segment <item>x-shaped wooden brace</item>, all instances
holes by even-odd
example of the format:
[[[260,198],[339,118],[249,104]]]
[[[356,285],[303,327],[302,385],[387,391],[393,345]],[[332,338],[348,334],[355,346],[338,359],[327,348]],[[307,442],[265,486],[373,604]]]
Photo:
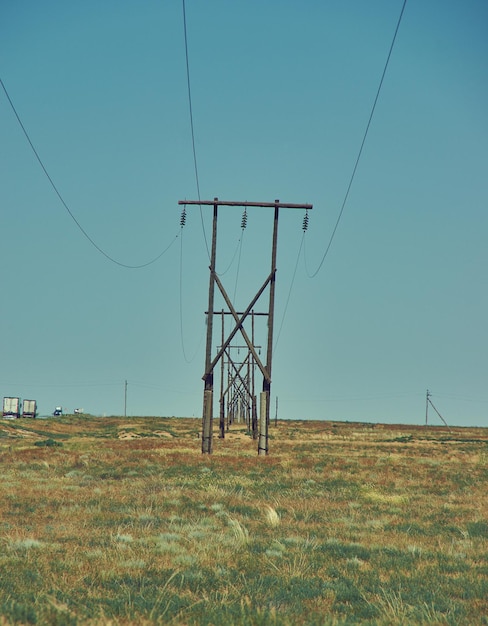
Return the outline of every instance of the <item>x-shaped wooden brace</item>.
[[[271,272],[240,318],[231,302],[216,272],[210,268],[213,279],[216,283],[235,321],[235,326],[213,360],[202,378],[205,380],[211,373],[238,331],[240,331],[248,347],[264,377],[267,382],[271,384],[271,379],[266,367],[262,362],[242,324],[251,312],[254,306],[272,279],[276,270]]]

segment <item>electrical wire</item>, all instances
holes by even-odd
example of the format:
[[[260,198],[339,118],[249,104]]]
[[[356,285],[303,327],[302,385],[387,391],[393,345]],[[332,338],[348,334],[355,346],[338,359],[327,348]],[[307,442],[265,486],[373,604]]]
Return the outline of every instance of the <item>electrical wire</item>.
[[[244,235],[244,230],[243,228],[241,238],[240,236],[239,254],[235,280],[233,296],[233,303],[235,304],[236,300],[236,296],[238,284],[240,269],[241,260],[242,252],[242,246]]]
[[[55,193],[66,210],[78,228],[88,241],[105,257],[113,263],[119,266],[130,269],[140,269],[148,266],[159,260],[169,249],[173,244],[178,236],[178,234],[165,249],[154,258],[147,262],[137,265],[131,265],[123,263],[117,260],[104,251],[92,238],[82,226],[68,206],[47,170],[24,125],[13,103],[2,79],[0,77],[0,83],[17,120],[35,156],[50,184]]]
[[[78,388],[91,387],[98,387],[119,386],[121,382],[87,382],[65,383],[37,383],[27,382],[17,383],[13,382],[3,381],[5,385],[8,385],[12,387],[21,387],[50,388],[70,388],[74,387]]]
[[[156,391],[163,391],[166,393],[172,393],[183,394],[187,393],[187,389],[175,389],[174,387],[168,388],[169,387],[164,387],[150,383],[145,383],[129,380],[128,385],[132,387],[148,389]]]
[[[185,0],[182,0],[183,16],[184,38],[185,50],[186,68],[187,86],[191,134],[193,157],[194,169],[198,200],[200,201],[201,199],[196,150],[194,124],[192,99],[190,73],[189,60],[187,25]],[[199,206],[200,211],[201,225],[208,257],[210,261],[210,252],[203,218],[202,205]]]
[[[280,325],[276,339],[274,345],[274,349],[275,351],[280,337],[287,311],[290,300],[293,287],[297,271],[299,261],[302,249],[304,242],[305,234],[305,230],[302,235],[301,241],[297,257],[293,274],[284,309]]]
[[[420,392],[401,392],[383,393],[374,395],[343,395],[321,396],[320,395],[314,396],[309,396],[308,399],[311,403],[333,403],[362,402],[391,399],[399,399],[420,398],[426,395]],[[287,403],[299,402],[302,400],[289,397],[291,398],[287,398]]]
[[[447,399],[479,403],[488,403],[488,398],[472,398],[464,396],[457,395],[449,393],[440,392],[434,393],[429,391],[429,395],[434,397],[447,398]]]
[[[199,342],[194,354],[191,358],[188,358],[184,342],[183,319],[183,228],[181,229],[180,244],[180,252],[179,285],[179,307],[180,329],[180,338],[183,356],[185,361],[189,364],[193,362],[197,355],[203,340],[204,332],[202,334]]]
[[[344,211],[349,195],[356,173],[370,127],[375,111],[386,73],[393,50],[406,5],[407,0],[404,0],[400,14],[384,67],[374,101],[362,140],[360,147],[347,188],[341,207],[340,211],[325,251],[317,269],[312,274],[308,271],[305,254],[305,261],[306,271],[309,278],[314,278],[320,270],[329,252]]]
[[[228,273],[228,272],[232,266],[237,255],[237,254],[242,246],[242,238],[240,237],[237,242],[237,244],[231,259],[227,267],[224,271],[220,272],[215,272],[219,277],[223,276]]]

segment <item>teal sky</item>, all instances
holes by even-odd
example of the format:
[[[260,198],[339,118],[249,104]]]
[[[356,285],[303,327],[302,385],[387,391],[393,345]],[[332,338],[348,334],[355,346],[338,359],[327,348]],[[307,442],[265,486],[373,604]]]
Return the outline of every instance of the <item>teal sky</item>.
[[[358,168],[329,253],[320,265],[342,206],[403,4],[395,0],[185,1],[194,129],[201,199],[313,203],[309,226],[302,243],[303,212],[283,209],[280,214],[272,404],[278,396],[280,417],[419,424],[424,422],[426,388],[448,424],[488,426],[488,298],[485,275],[488,264],[488,5],[483,0],[408,0]],[[0,395],[37,399],[42,414],[51,413],[56,405],[100,415],[124,412],[124,381],[128,380],[127,411],[128,415],[201,416],[209,264],[203,228],[210,243],[211,208],[188,207],[186,225],[181,231],[179,199],[197,199],[188,99],[182,1],[0,2],[0,77],[51,179],[80,226],[107,255],[125,265],[143,265],[167,250],[158,261],[138,270],[121,267],[96,250],[69,215],[39,164],[4,93],[0,88],[0,177],[1,287]],[[237,308],[243,310],[269,273],[272,210],[249,209],[247,229],[241,232],[241,209],[221,208],[219,219],[217,269]],[[441,423],[432,411],[431,423]]]

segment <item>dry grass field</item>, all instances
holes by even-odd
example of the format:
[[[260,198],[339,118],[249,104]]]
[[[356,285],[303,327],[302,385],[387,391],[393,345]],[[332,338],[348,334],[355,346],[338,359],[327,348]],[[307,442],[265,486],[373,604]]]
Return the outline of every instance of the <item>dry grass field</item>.
[[[213,456],[200,454],[199,419],[67,416],[48,420],[0,420],[0,624],[97,625],[148,624],[230,626],[307,625],[488,624],[488,429],[392,426],[349,423],[286,421],[270,428],[270,455],[258,458],[255,443],[238,424],[223,440],[215,438]]]

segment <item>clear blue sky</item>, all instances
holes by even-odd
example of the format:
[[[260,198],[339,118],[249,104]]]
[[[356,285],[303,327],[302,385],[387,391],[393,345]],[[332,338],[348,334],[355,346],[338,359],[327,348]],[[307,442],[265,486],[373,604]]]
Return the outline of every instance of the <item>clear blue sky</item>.
[[[423,424],[426,388],[441,413],[451,425],[488,425],[488,300],[486,274],[488,263],[488,6],[484,0],[408,0],[358,169],[329,253],[314,279],[342,205],[402,7],[402,0],[186,1],[186,12],[195,138],[201,198],[314,203],[302,248],[302,211],[282,210],[280,217],[272,406],[279,397],[279,417]],[[181,234],[179,199],[197,199],[189,116],[182,3],[178,1],[25,1],[0,4],[0,75],[30,137],[64,201],[88,235],[110,256],[128,266],[146,263],[173,244],[158,261],[142,269],[126,269],[109,261],[93,247],[68,214],[33,154],[4,93],[0,90],[0,184],[1,286],[0,394],[37,399],[41,413],[51,413],[58,403],[70,411],[79,406],[96,415],[124,413],[124,380],[128,381],[127,414],[201,416],[209,261],[198,207],[187,207],[187,223]],[[241,209],[221,209],[217,268],[238,309],[244,308],[269,273],[272,212],[268,209],[248,210],[248,228],[241,235]],[[208,241],[211,233],[211,208],[201,210]],[[431,423],[441,423],[432,411]]]

